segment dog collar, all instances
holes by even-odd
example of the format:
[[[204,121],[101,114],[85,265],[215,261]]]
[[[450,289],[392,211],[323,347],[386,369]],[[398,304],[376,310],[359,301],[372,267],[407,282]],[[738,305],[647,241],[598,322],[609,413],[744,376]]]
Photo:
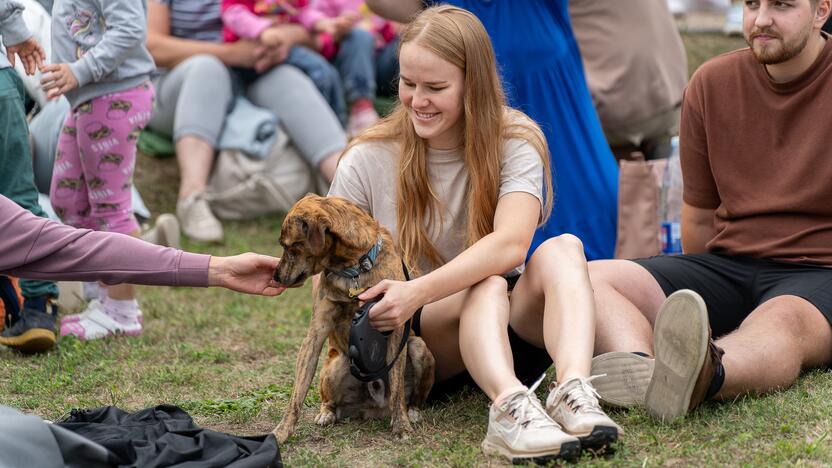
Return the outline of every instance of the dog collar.
[[[381,250],[382,244],[382,239],[380,235],[373,246],[366,254],[361,257],[358,264],[340,271],[331,271],[336,275],[349,279],[353,279],[357,280],[361,273],[369,272],[375,264],[377,257]]]

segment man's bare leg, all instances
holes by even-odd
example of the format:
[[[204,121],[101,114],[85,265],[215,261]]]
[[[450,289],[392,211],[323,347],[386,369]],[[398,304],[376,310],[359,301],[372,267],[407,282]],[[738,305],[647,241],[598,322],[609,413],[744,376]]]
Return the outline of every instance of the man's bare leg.
[[[729,399],[750,392],[766,393],[791,386],[802,370],[818,367],[832,362],[832,330],[826,318],[809,302],[796,296],[779,296],[763,303],[745,319],[737,330],[717,340],[716,344],[725,350],[722,360],[725,371],[725,379],[716,399]]]

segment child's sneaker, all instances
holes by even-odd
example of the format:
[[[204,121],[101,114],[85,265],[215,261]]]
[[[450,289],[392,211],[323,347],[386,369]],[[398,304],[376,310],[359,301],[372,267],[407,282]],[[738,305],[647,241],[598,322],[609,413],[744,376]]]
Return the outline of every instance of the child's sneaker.
[[[546,402],[546,411],[552,418],[562,426],[564,431],[580,440],[582,448],[595,450],[603,448],[618,440],[619,435],[624,431],[608,417],[601,408],[596,393],[590,382],[597,377],[588,378],[573,378],[559,385],[552,383]]]
[[[488,455],[500,455],[516,463],[536,462],[541,463],[556,459],[575,459],[580,453],[580,443],[578,439],[563,432],[560,426],[548,416],[534,393],[535,384],[532,389],[520,391],[504,399],[500,405],[494,404],[490,406],[487,434],[482,443],[482,451]]]
[[[67,323],[76,322],[87,316],[92,310],[100,309],[102,306],[100,299],[94,299],[89,301],[83,313],[77,314],[66,315],[61,318],[61,324]],[[141,310],[138,310],[136,318],[139,323],[143,325],[143,314]]]
[[[351,137],[355,137],[379,120],[379,116],[372,104],[368,99],[366,104],[355,103],[351,110],[347,130],[347,134]]]
[[[135,336],[140,334],[142,330],[142,325],[136,320],[126,323],[119,322],[112,318],[100,307],[88,309],[79,320],[70,322],[62,321],[60,332],[60,336],[74,336],[83,341],[98,339],[116,335]]]

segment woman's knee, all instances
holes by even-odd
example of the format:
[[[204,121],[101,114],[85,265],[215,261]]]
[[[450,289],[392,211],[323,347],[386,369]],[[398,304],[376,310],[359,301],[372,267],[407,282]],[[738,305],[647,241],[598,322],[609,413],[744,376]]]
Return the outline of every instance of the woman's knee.
[[[480,305],[484,303],[493,304],[499,304],[503,301],[508,306],[507,287],[507,280],[501,276],[492,275],[475,284],[469,288],[466,298],[466,305],[475,304],[473,307],[463,307],[462,315],[468,315],[482,313],[486,312],[491,313],[491,308],[485,308]]]
[[[186,71],[188,77],[193,77],[207,81],[213,81],[217,80],[230,82],[230,74],[227,68],[220,59],[213,55],[209,54],[198,54],[188,58],[176,67],[183,67]]]

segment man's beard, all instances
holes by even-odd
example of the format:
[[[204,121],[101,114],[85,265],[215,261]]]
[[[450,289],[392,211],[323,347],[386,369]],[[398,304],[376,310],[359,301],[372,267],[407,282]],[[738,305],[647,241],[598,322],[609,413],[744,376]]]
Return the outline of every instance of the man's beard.
[[[785,62],[799,55],[805,48],[811,35],[812,27],[811,22],[805,31],[799,36],[787,43],[780,34],[772,30],[767,29],[759,30],[756,29],[751,32],[750,36],[746,37],[746,41],[759,63],[766,65],[773,65]],[[756,46],[754,44],[754,38],[759,35],[767,35],[772,37],[768,44]]]

